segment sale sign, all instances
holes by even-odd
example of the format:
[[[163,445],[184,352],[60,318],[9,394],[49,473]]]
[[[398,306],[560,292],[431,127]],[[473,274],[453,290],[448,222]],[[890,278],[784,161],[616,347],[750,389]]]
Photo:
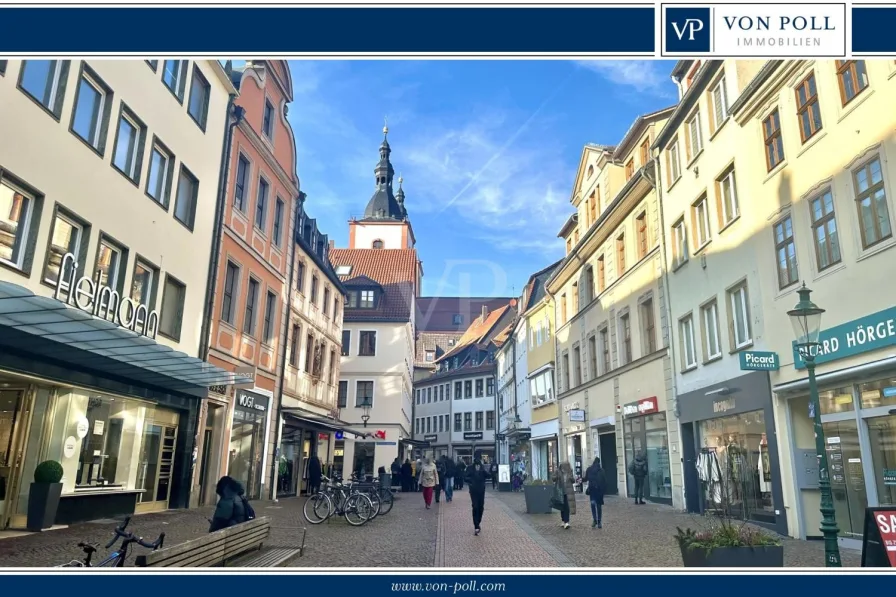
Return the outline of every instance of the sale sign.
[[[881,539],[892,567],[896,567],[896,510],[891,511],[878,511],[874,513],[874,518],[880,533]]]

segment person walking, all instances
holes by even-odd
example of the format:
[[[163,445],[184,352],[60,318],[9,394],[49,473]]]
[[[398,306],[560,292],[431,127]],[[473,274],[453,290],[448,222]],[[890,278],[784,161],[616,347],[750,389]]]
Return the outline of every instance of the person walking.
[[[456,466],[453,460],[452,460],[445,455],[443,457],[445,465],[445,477],[444,485],[446,501],[450,503],[453,499],[453,493],[456,482],[455,478],[456,472]]]
[[[484,502],[488,473],[480,461],[476,458],[471,466],[466,468],[466,480],[469,486],[469,492],[472,504],[472,514],[474,529],[474,535],[479,535],[481,531],[481,523],[484,511]]]
[[[411,492],[418,492],[418,480],[421,466],[419,459],[415,461],[411,461],[411,465],[412,469],[411,474]]]
[[[434,488],[439,482],[438,472],[436,466],[432,461],[430,457],[426,457],[426,461],[420,468],[420,485],[423,495],[426,509],[430,509],[432,503]]]
[[[634,492],[635,504],[643,505],[647,502],[644,501],[645,485],[645,481],[648,474],[648,465],[643,451],[640,450],[628,467],[628,472],[634,479]]]
[[[490,473],[493,491],[497,489],[498,479],[498,467],[497,463],[493,461],[490,466]]]
[[[591,466],[586,470],[585,477],[588,483],[587,493],[589,497],[593,520],[592,527],[602,528],[602,508],[604,504],[604,496],[606,488],[606,476],[599,458],[596,456]]]
[[[412,465],[409,459],[406,459],[401,468],[401,478],[402,492],[410,492],[411,488],[411,480],[413,477]]]
[[[322,469],[320,460],[316,453],[309,458],[308,465],[308,495],[316,495],[320,490],[322,475]]]
[[[466,465],[464,461],[459,457],[457,461],[456,473],[456,477],[457,485],[456,489],[461,490],[463,489],[464,484],[466,477]]]
[[[244,502],[244,490],[242,485],[230,476],[224,476],[217,481],[216,492],[219,497],[210,525],[209,532],[213,532],[245,522],[248,518]]]
[[[444,458],[440,457],[435,463],[436,469],[438,476],[438,481],[434,487],[435,501],[436,503],[440,503],[440,499],[445,481],[445,465]]]
[[[563,502],[560,509],[562,525],[564,529],[570,529],[570,516],[576,514],[575,493],[574,485],[575,479],[570,463],[567,461],[561,464],[558,470],[553,471],[552,479],[555,485],[561,489]]]

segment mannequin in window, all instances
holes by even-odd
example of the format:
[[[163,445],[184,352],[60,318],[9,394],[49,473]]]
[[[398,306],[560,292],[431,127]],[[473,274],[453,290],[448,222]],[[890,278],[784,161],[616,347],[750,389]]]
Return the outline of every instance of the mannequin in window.
[[[384,245],[383,241],[381,240],[374,240],[372,244],[372,248],[375,249],[383,249]]]

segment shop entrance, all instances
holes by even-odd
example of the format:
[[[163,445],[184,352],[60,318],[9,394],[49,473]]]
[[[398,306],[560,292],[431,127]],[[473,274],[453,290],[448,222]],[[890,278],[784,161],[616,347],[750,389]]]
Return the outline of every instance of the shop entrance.
[[[628,466],[639,453],[646,458],[648,470],[645,489],[645,499],[668,504],[672,504],[671,471],[665,412],[641,416],[635,416],[624,420],[624,438],[628,492],[628,497],[634,497],[635,480],[628,472]]]
[[[19,493],[18,486],[21,480],[21,462],[30,409],[26,405],[26,393],[24,389],[2,389],[0,393],[0,529],[5,529],[8,525],[9,518],[14,510],[14,496]]]
[[[617,455],[616,450],[616,440],[615,433],[600,433],[598,436],[600,458],[602,467],[605,472],[606,482],[606,487],[605,494],[618,495]]]
[[[144,491],[139,495],[136,509],[137,514],[168,509],[176,447],[178,417],[177,413],[157,409],[154,413],[153,420],[145,423],[142,449],[139,460],[137,479],[137,488]]]

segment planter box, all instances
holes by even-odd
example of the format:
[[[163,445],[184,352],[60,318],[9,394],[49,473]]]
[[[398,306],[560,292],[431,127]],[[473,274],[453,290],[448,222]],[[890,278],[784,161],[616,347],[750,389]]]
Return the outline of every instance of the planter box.
[[[63,483],[31,483],[28,501],[27,524],[27,530],[33,532],[39,532],[54,525],[59,505]]]
[[[765,546],[761,547],[721,547],[712,549],[708,554],[706,550],[699,548],[681,548],[682,558],[684,567],[752,568],[756,567],[771,568],[784,566],[783,546]]]
[[[553,486],[549,485],[542,486],[526,485],[524,491],[527,513],[534,514],[549,514],[553,512],[551,505],[551,498],[553,494]]]

